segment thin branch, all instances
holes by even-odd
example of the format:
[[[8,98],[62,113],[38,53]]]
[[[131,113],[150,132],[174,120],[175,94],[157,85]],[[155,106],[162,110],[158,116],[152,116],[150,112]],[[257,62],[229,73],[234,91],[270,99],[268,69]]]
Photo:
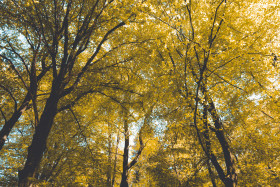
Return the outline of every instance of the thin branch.
[[[85,143],[86,141],[87,147],[89,150],[91,154],[91,156],[94,156],[92,149],[90,147],[86,136],[85,136],[81,127],[81,125],[79,121],[71,107],[67,109],[70,111],[74,118],[76,123],[77,124],[81,134],[83,136]]]
[[[193,25],[192,21],[191,10],[191,0],[190,0],[190,4],[188,6],[187,4],[187,9],[189,17],[189,20],[192,32],[192,39],[190,40],[194,40],[195,34]]]
[[[208,68],[208,71],[210,71],[210,74],[206,76],[209,77],[217,70],[225,66],[229,63],[238,58],[242,56],[239,56],[241,55],[237,56],[233,58],[221,65],[217,67],[213,70],[212,71],[210,70]]]
[[[209,44],[211,48],[212,44],[216,37],[220,28],[220,27],[223,22],[223,18],[220,22],[218,28],[213,38],[213,32],[215,27],[215,23],[217,18],[218,11],[220,7],[225,1],[226,0],[222,0],[217,7],[215,11],[214,19],[212,25],[210,34],[209,39]]]
[[[15,66],[11,60],[5,56],[0,54],[0,58],[1,57],[4,59],[9,62],[10,66],[16,73],[22,82],[25,88],[28,90],[28,88],[23,78],[20,73],[15,67]]]
[[[261,111],[262,113],[271,119],[275,120],[273,117],[266,113],[262,110]]]
[[[231,83],[216,73],[212,73],[215,75],[219,78],[221,79],[228,84],[242,91],[247,92],[245,90]]]
[[[65,89],[63,95],[68,94],[76,87],[79,82],[80,82],[81,78],[91,64],[93,60],[96,56],[100,50],[105,41],[107,40],[108,36],[116,30],[126,24],[124,23],[126,22],[122,22],[120,23],[106,33],[103,38],[100,42],[96,49],[94,53],[87,61],[87,62],[78,75],[75,81],[72,86],[68,87],[70,88]]]
[[[72,107],[81,99],[89,94],[96,92],[95,90],[91,89],[89,90],[84,92],[80,94],[72,101],[70,103],[59,108],[58,111],[59,112],[63,111]]]
[[[4,89],[10,96],[14,102],[14,109],[16,112],[17,108],[17,102],[11,91],[3,85],[1,84],[0,83],[0,87]]]
[[[14,47],[12,45],[8,40],[5,40],[5,43],[6,41],[11,49],[9,49],[5,47],[3,47],[3,48],[12,52],[17,56],[18,56],[20,60],[23,64],[25,68],[29,75],[30,75],[30,74],[27,64],[26,65],[25,61],[21,55],[17,52],[16,51]]]

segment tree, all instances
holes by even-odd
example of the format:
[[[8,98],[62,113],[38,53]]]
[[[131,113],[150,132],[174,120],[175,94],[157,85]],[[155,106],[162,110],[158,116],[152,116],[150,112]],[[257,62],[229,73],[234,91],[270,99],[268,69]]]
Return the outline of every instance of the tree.
[[[132,169],[137,162],[140,156],[141,155],[146,143],[144,137],[144,133],[148,133],[144,131],[147,131],[149,128],[151,115],[155,104],[152,104],[147,110],[144,115],[143,118],[143,123],[139,130],[138,137],[139,147],[130,162],[129,161],[129,149],[130,143],[129,118],[129,114],[130,110],[127,107],[123,109],[123,125],[125,141],[124,147],[123,160],[123,167],[121,183],[120,185],[123,187],[128,187],[128,171]],[[130,100],[132,100],[127,98],[125,100],[126,102]]]
[[[243,94],[242,99],[244,104],[254,91],[255,84],[245,87],[246,81],[250,80],[249,75],[255,73],[251,66],[245,65],[257,61],[266,60],[265,55],[258,55],[268,53],[266,46],[269,38],[272,37],[269,31],[268,35],[263,35],[265,25],[270,25],[266,16],[261,23],[256,20],[251,22],[243,16],[247,14],[247,7],[255,8],[258,13],[257,5],[254,1],[245,3],[239,2],[228,2],[223,0],[214,2],[199,2],[189,1],[189,3],[172,3],[168,1],[160,2],[155,2],[154,6],[162,7],[161,9],[157,9],[151,5],[142,11],[149,15],[151,25],[154,22],[161,25],[160,34],[167,39],[158,39],[158,46],[155,50],[163,62],[163,68],[170,72],[170,83],[180,95],[180,97],[185,98],[184,104],[188,105],[193,113],[193,126],[196,130],[197,138],[206,156],[210,160],[222,182],[227,186],[237,186],[237,178],[235,156],[226,135],[224,120],[227,116],[225,109],[230,106],[224,106],[221,102],[238,95]],[[217,151],[213,146],[215,141],[219,142],[223,156],[224,168],[215,153]],[[261,73],[266,73],[266,68],[261,67]],[[234,8],[239,5],[243,8],[238,11]],[[274,12],[274,6],[266,12]],[[198,10],[207,10],[208,11],[198,12]],[[275,28],[272,23],[271,31]],[[246,24],[246,29],[241,27]],[[211,168],[208,167],[211,176]],[[247,78],[244,82],[243,76]],[[268,19],[274,19],[274,15],[272,17]],[[179,107],[182,103],[178,104]]]
[[[83,77],[86,73],[94,64],[98,64],[102,59],[101,48],[111,34],[124,25],[127,18],[120,10],[116,13],[114,18],[110,13],[114,12],[113,7],[119,8],[120,3],[111,1],[70,1],[45,1],[41,3],[33,1],[15,1],[10,4],[7,2],[3,5],[5,13],[11,17],[18,20],[25,25],[32,22],[26,29],[36,31],[37,36],[32,40],[42,40],[50,58],[46,66],[51,66],[52,70],[52,79],[50,92],[35,130],[32,143],[29,148],[27,160],[24,168],[19,173],[19,186],[25,186],[29,185],[29,178],[34,177],[46,147],[46,142],[58,109],[58,104],[60,100],[75,91],[81,82]],[[81,54],[86,54],[89,56],[84,59],[80,58]],[[106,49],[102,56],[106,57]],[[15,10],[13,13],[9,10]]]

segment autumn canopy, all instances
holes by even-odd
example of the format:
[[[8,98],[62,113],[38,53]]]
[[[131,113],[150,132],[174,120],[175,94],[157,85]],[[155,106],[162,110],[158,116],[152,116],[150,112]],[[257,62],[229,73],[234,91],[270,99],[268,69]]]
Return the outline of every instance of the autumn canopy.
[[[247,186],[276,186],[280,184],[280,26],[280,2],[263,0],[79,0],[0,0],[0,186],[17,186],[21,187],[38,186],[73,186],[77,187],[116,186],[126,187],[131,186],[148,187],[158,186],[179,187],[224,186],[228,187]]]

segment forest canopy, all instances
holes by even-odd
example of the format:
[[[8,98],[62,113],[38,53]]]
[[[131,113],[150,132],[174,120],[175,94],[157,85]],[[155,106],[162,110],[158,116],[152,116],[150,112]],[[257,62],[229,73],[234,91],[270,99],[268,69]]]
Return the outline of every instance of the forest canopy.
[[[134,186],[191,186],[224,186],[228,187],[247,186],[276,186],[280,184],[280,88],[279,84],[280,58],[279,28],[280,18],[280,2],[266,0],[91,0],[1,0],[0,6],[0,186],[82,186],[119,186],[123,187]]]

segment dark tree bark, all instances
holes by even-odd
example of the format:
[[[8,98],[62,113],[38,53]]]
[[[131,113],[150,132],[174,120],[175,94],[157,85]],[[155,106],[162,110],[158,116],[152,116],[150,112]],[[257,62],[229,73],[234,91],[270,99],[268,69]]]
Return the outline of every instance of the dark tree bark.
[[[128,122],[128,113],[127,109],[124,109],[124,129],[125,143],[124,147],[123,162],[123,166],[122,177],[120,186],[123,187],[128,187],[128,171],[129,167],[128,165],[129,149],[129,139]]]
[[[144,123],[139,132],[139,138],[138,136],[140,146],[136,154],[130,163],[129,161],[128,163],[129,151],[129,135],[128,110],[126,109],[124,109],[124,124],[125,142],[123,159],[123,168],[121,184],[120,186],[123,187],[128,187],[128,170],[134,166],[137,163],[140,156],[145,146],[143,142],[142,135],[143,137],[143,130],[149,123],[151,114],[155,105],[154,103],[149,109],[149,110],[146,114],[144,119]]]
[[[117,170],[116,166],[117,168],[117,157],[118,153],[119,141],[120,137],[119,139],[119,132],[118,130],[117,139],[115,151],[114,166],[113,170],[112,183],[111,182],[112,187],[114,186],[115,182],[116,170]]]
[[[214,174],[211,167],[210,160],[211,162],[210,155],[212,154],[211,151],[211,143],[209,135],[209,131],[208,116],[208,109],[207,102],[207,98],[206,95],[203,104],[203,116],[204,130],[203,135],[205,139],[205,148],[207,156],[208,157],[206,162],[207,166],[207,167],[209,174],[213,187],[215,187],[217,186],[215,181]]]
[[[46,148],[47,138],[51,129],[53,122],[55,116],[57,112],[57,106],[59,98],[57,93],[53,92],[55,93],[51,94],[46,103],[46,105],[40,120],[33,136],[32,142],[28,149],[28,153],[27,160],[24,167],[20,172],[19,170],[19,182],[18,186],[21,187],[27,187],[31,185],[31,181],[30,178],[34,178],[38,168],[44,152]]]
[[[215,129],[214,131],[222,148],[224,155],[225,162],[226,166],[226,175],[224,179],[222,180],[227,187],[236,187],[237,185],[237,176],[235,168],[235,159],[233,154],[230,149],[230,146],[227,140],[223,130],[223,125],[218,115],[213,102],[210,98],[209,101],[209,109],[208,109],[211,115],[214,122]]]

